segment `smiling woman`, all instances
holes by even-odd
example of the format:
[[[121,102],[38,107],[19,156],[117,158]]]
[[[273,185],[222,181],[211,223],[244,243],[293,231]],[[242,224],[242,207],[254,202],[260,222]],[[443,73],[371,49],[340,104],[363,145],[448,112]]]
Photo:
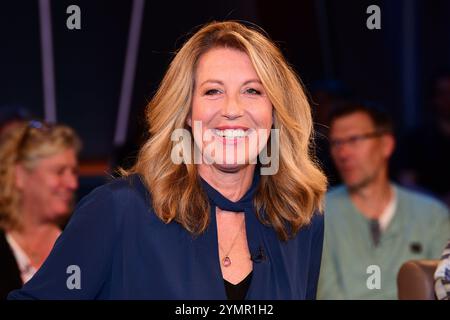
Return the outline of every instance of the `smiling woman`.
[[[238,154],[244,155],[243,164],[249,163],[251,159],[255,159],[267,142],[268,134],[264,135],[266,140],[255,144],[261,148],[249,148],[249,136],[253,133],[269,132],[273,124],[272,115],[272,105],[256,72],[247,54],[239,50],[219,47],[209,51],[200,57],[195,74],[195,86],[192,101],[192,111],[187,120],[190,127],[193,121],[200,121],[203,132],[207,130],[212,130],[214,139],[206,141],[194,133],[194,137],[197,145],[201,144],[201,148],[208,148],[208,143],[215,143],[214,151],[221,150],[219,158],[216,153],[214,162],[217,169],[222,171],[237,172],[243,166],[237,163]],[[199,170],[207,170],[208,166],[199,165]]]
[[[71,212],[74,193],[77,188],[77,154],[81,147],[81,142],[73,130],[66,126],[60,125],[50,126],[37,120],[25,123],[19,124],[3,135],[0,144],[0,291],[0,297],[5,297],[10,290],[20,287],[31,278],[46,258],[60,232],[60,224],[67,216]]]
[[[200,28],[178,51],[146,111],[150,137],[141,149],[135,166],[121,178],[95,190],[80,202],[72,218],[43,267],[23,289],[11,293],[9,298],[110,299],[315,299],[323,239],[323,216],[318,212],[326,186],[326,179],[309,154],[312,129],[311,111],[299,79],[287,63],[278,48],[260,30],[232,21],[210,23]],[[178,129],[193,135],[186,148],[174,150],[179,142],[171,139]],[[80,272],[79,290],[67,285],[66,270],[75,266]],[[279,165],[274,172],[263,171],[272,163],[254,160],[261,156],[265,148]],[[250,148],[252,134],[257,136],[257,148]],[[182,161],[173,161],[173,154],[182,152]],[[197,163],[193,158],[198,152],[204,161]],[[210,135],[198,134],[196,127]]]

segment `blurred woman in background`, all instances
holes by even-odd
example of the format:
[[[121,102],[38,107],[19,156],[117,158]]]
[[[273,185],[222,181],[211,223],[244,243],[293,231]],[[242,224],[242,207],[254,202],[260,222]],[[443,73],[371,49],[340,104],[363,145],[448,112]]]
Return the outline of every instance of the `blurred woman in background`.
[[[8,292],[21,286],[31,278],[47,257],[61,231],[61,225],[71,211],[75,192],[78,186],[77,168],[78,166],[77,155],[81,147],[80,139],[72,129],[63,125],[57,125],[51,126],[38,121],[31,121],[20,124],[3,135],[0,144],[0,298],[5,298]]]

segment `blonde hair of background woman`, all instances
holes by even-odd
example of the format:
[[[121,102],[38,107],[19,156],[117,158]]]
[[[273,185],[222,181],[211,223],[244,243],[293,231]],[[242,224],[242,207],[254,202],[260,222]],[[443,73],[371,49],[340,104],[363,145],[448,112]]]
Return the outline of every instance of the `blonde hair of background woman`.
[[[146,120],[148,124],[150,137],[140,150],[136,164],[129,171],[121,171],[125,175],[139,172],[151,194],[153,208],[158,217],[166,223],[175,220],[191,233],[197,235],[205,231],[209,223],[209,206],[206,195],[202,190],[196,166],[193,161],[177,165],[171,161],[171,151],[176,142],[171,142],[171,133],[178,128],[190,129],[185,123],[190,111],[194,87],[195,71],[200,56],[210,49],[220,47],[232,48],[245,52],[249,57],[273,105],[274,123],[273,128],[279,129],[279,171],[274,175],[261,176],[260,185],[255,197],[255,206],[259,220],[275,229],[280,239],[286,240],[293,235],[303,226],[308,225],[315,210],[321,210],[323,197],[327,186],[326,178],[314,160],[311,148],[313,127],[310,107],[300,80],[293,69],[288,65],[281,52],[269,39],[257,30],[232,21],[211,23],[204,26],[189,39],[175,55],[156,93],[148,105],[146,111]]]
[[[37,128],[29,127],[29,122],[25,122],[3,134],[0,143],[0,228],[5,230],[20,229],[21,225],[20,209],[21,197],[20,191],[15,187],[15,166],[19,164],[23,165],[26,169],[32,171],[38,164],[40,159],[54,155],[67,149],[73,149],[78,153],[81,148],[81,141],[75,132],[71,128],[64,125],[56,125],[49,128]]]

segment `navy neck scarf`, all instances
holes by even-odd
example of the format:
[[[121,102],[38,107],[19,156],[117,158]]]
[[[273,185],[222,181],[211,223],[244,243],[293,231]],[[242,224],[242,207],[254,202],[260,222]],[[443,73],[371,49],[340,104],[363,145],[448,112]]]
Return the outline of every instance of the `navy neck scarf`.
[[[258,187],[260,178],[259,167],[256,165],[253,177],[252,183],[249,189],[241,199],[236,202],[234,202],[228,199],[210,185],[201,177],[201,182],[202,186],[206,193],[211,207],[211,213],[215,213],[215,207],[219,207],[221,209],[226,211],[239,212],[243,212],[247,214],[253,214],[254,210],[253,199]]]
[[[211,222],[215,227],[216,221],[216,206],[225,211],[238,212],[244,212],[246,223],[246,231],[251,259],[251,260],[259,265],[267,259],[261,235],[258,226],[261,224],[256,216],[256,211],[253,202],[260,180],[260,166],[256,166],[253,177],[252,183],[249,189],[239,201],[233,202],[225,197],[210,185],[201,177],[201,183],[203,188],[207,194],[210,206]]]

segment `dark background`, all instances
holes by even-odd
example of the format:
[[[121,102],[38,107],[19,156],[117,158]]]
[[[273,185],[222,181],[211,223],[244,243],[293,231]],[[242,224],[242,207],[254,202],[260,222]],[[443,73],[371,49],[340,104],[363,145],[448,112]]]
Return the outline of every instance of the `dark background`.
[[[381,1],[350,0],[260,1],[146,1],[145,5],[128,127],[127,146],[114,146],[113,140],[116,123],[131,13],[132,1],[76,0],[52,0],[51,5],[57,120],[75,128],[82,138],[84,146],[81,156],[82,161],[100,160],[120,163],[138,147],[144,132],[143,109],[156,89],[175,51],[195,27],[214,20],[244,20],[259,25],[277,42],[290,62],[298,72],[310,91],[318,80],[339,79],[356,95],[380,103],[392,112],[399,135],[422,124],[430,114],[428,91],[431,76],[440,69],[450,66],[450,1],[389,0]],[[13,105],[29,109],[34,116],[44,118],[38,1],[3,1],[0,5],[0,32],[1,38],[0,61],[0,106]],[[68,30],[66,26],[66,8],[74,3],[81,8],[81,30]],[[381,30],[369,30],[366,26],[367,6],[377,4],[381,9]]]

